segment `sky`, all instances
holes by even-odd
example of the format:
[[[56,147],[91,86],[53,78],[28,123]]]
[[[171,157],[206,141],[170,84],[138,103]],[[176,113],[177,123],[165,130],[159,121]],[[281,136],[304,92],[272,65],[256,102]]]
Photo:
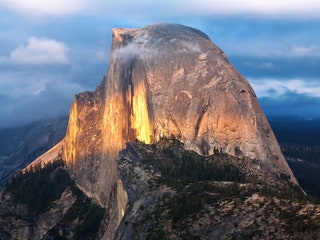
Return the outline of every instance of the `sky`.
[[[93,91],[100,82],[107,71],[111,42],[112,28],[121,27],[136,28],[159,22],[182,24],[196,28],[207,34],[213,42],[223,50],[230,61],[241,74],[246,77],[254,89],[267,116],[271,117],[320,118],[320,0],[263,0],[259,1],[245,0],[199,0],[195,1],[181,0],[164,0],[160,1],[140,0],[67,0],[0,0],[0,128],[15,126],[48,117],[55,117],[68,114],[74,95],[85,90]]]

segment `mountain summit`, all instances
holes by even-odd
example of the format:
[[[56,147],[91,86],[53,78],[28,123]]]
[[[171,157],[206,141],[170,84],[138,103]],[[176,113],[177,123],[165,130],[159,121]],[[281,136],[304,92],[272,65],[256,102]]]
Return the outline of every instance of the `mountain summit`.
[[[90,196],[94,197],[104,206],[107,201],[111,187],[117,180],[115,160],[120,150],[124,148],[126,142],[137,139],[146,143],[155,142],[164,137],[174,136],[184,143],[185,148],[194,150],[202,155],[211,155],[217,149],[229,154],[254,159],[260,162],[261,167],[275,174],[282,173],[289,176],[294,183],[296,181],[281,152],[278,144],[253,90],[246,79],[237,72],[220,49],[212,43],[208,36],[196,29],[176,24],[156,24],[139,29],[113,29],[113,38],[108,73],[95,92],[85,92],[76,96],[71,108],[68,128],[63,153],[64,160],[74,176],[78,185]]]

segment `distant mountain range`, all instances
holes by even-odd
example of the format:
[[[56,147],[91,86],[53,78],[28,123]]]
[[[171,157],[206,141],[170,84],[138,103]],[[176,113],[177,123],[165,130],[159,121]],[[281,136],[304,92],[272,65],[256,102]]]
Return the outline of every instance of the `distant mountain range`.
[[[59,142],[65,135],[68,118],[66,117],[60,117],[62,118],[50,119],[45,119],[25,125],[6,129],[0,129],[0,188],[2,188],[12,175],[19,170],[21,170],[38,157]]]

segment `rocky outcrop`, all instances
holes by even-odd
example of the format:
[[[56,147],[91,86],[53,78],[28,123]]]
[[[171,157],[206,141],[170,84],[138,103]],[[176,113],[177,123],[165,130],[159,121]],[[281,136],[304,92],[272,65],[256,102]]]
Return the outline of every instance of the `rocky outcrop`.
[[[177,140],[165,140],[153,145],[147,145],[136,142],[127,144],[126,149],[121,152],[118,162],[118,169],[119,175],[128,194],[128,207],[113,239],[232,239],[318,239],[320,235],[320,205],[302,200],[303,194],[286,179],[281,177],[277,177],[262,169],[257,161],[240,158],[221,153],[206,157],[200,156],[192,151],[186,151]]]
[[[61,159],[52,159],[45,164],[38,159],[38,164],[30,165],[27,169],[14,176],[0,193],[0,239],[77,239],[96,239],[99,235],[99,229],[108,219],[107,215],[104,219],[105,210],[93,202],[78,189],[70,177]],[[45,155],[49,158],[54,156],[55,150],[49,155]],[[106,230],[102,227],[103,235]]]
[[[94,93],[86,92],[76,96],[71,108],[68,128],[63,153],[63,158],[80,188],[90,196],[95,198],[102,206],[106,207],[111,189],[117,182],[116,165],[115,160],[120,150],[124,148],[126,142],[136,139],[146,143],[155,142],[164,137],[174,135],[182,141],[187,149],[192,149],[204,155],[211,155],[216,148],[232,155],[243,156],[259,160],[262,168],[274,173],[288,175],[296,183],[295,178],[284,159],[273,133],[259,104],[255,94],[246,79],[239,74],[229,62],[222,51],[210,41],[209,37],[196,29],[174,24],[157,24],[138,29],[113,29],[113,39],[108,73]]]
[[[76,198],[69,187],[62,191],[61,196],[50,204],[48,204],[48,208],[44,209],[47,211],[36,211],[27,204],[20,200],[25,200],[28,194],[33,194],[38,197],[41,190],[40,187],[32,189],[35,191],[31,192],[29,188],[21,189],[18,194],[16,189],[4,189],[0,194],[1,203],[0,206],[0,239],[45,239],[44,236],[49,231],[66,215],[66,213],[75,202]],[[53,180],[51,184],[44,187],[55,188],[54,183],[56,177],[62,178],[61,169],[57,168],[55,172],[50,172],[50,176]],[[48,195],[43,197],[51,198],[52,196]],[[6,234],[8,238],[1,235],[2,234]],[[42,182],[43,186],[48,182]],[[44,180],[42,179],[38,179],[39,182]],[[29,172],[29,176],[33,174]],[[14,191],[13,195],[10,191]],[[35,181],[34,184],[38,184]]]

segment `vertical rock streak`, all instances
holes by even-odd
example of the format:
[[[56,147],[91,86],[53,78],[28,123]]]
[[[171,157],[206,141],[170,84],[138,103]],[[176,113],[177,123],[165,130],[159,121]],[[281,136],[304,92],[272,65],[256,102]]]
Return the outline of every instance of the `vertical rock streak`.
[[[145,83],[141,81],[141,82],[137,84],[134,88],[134,94],[132,99],[133,103],[133,110],[131,116],[133,127],[135,131],[137,139],[141,141],[146,143],[150,143],[151,132],[150,127],[149,116],[147,100]]]

